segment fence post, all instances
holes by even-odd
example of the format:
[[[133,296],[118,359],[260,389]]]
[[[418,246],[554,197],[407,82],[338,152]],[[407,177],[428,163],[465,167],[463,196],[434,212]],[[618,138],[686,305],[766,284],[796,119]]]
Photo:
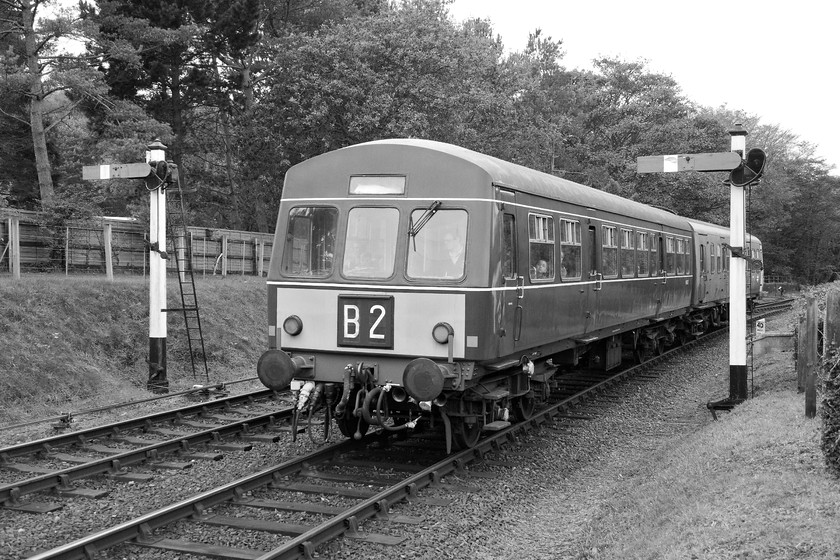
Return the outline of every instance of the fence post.
[[[816,370],[818,366],[818,355],[817,351],[818,337],[817,331],[818,327],[819,310],[814,296],[808,296],[806,299],[806,331],[805,346],[802,350],[806,355],[805,407],[805,413],[807,418],[814,418],[816,415]]]
[[[109,281],[113,281],[114,277],[113,272],[112,243],[112,224],[106,223],[104,226],[104,248],[105,258],[106,276]]]
[[[13,278],[19,280],[21,276],[20,257],[20,222],[18,217],[10,217],[8,222],[9,234],[10,265]]]
[[[69,276],[70,257],[71,259],[70,246],[70,235],[69,231],[70,229],[68,225],[65,229],[65,276]]]
[[[836,375],[832,370],[834,368],[840,354],[840,290],[832,289],[827,293],[826,304],[823,343],[823,360],[825,367],[826,381],[827,387],[831,387],[832,374],[836,380]],[[835,408],[834,415],[836,416],[838,412]]]
[[[222,277],[226,277],[228,270],[228,236],[225,232],[222,237],[222,254],[221,273]]]
[[[807,367],[806,364],[807,354],[806,350],[807,344],[806,340],[807,326],[807,319],[806,315],[799,316],[799,323],[797,331],[796,348],[797,393],[803,393],[805,389]]]
[[[258,268],[257,272],[260,279],[263,275],[263,270],[264,266],[263,259],[264,261],[265,241],[261,239],[259,240],[258,261]]]

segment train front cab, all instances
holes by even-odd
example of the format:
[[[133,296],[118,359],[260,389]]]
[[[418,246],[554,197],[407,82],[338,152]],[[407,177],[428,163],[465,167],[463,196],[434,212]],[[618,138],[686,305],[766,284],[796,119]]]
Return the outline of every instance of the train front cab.
[[[346,435],[361,435],[372,422],[395,426],[376,417],[381,397],[399,426],[416,424],[418,414],[432,406],[453,412],[453,431],[466,444],[475,436],[475,429],[465,429],[463,419],[471,414],[446,400],[448,394],[463,395],[475,372],[475,363],[498,356],[498,323],[503,313],[503,290],[494,289],[491,278],[501,279],[502,271],[490,263],[500,250],[493,242],[503,237],[496,229],[496,204],[492,197],[491,177],[478,166],[453,154],[410,144],[374,143],[340,150],[308,160],[288,171],[268,278],[269,306],[269,350],[261,359],[257,370],[263,383],[274,389],[291,388],[340,394],[338,425]],[[458,263],[451,260],[456,245],[463,247]]]

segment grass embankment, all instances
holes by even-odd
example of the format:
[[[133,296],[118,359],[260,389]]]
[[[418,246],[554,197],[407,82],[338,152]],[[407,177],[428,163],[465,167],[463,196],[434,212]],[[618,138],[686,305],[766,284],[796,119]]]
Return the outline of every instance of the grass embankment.
[[[840,482],[828,472],[820,446],[822,420],[805,418],[804,396],[796,392],[796,376],[790,353],[776,353],[756,361],[755,379],[758,389],[756,396],[673,446],[665,446],[647,460],[644,472],[629,478],[593,524],[599,528],[590,541],[591,547],[584,557],[688,559],[748,558],[753,559],[840,558]]]
[[[0,277],[0,425],[60,413],[150,397],[145,389],[148,378],[148,280],[141,277],[120,277],[111,282],[102,277],[67,277],[59,275],[26,275],[19,281]],[[256,375],[255,364],[267,342],[265,279],[229,276],[196,279],[196,289],[211,383],[222,382]],[[198,378],[193,377],[182,313],[170,312],[168,316],[167,374],[172,392],[206,381],[202,363],[197,361]],[[180,294],[176,280],[169,280],[168,308],[181,308]]]

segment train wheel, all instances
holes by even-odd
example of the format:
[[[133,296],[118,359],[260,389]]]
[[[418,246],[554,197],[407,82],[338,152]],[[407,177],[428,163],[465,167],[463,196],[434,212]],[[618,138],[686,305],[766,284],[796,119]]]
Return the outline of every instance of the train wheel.
[[[457,451],[474,447],[480,439],[481,432],[481,428],[477,421],[469,424],[462,418],[456,417],[452,419],[452,435],[454,447]]]
[[[636,364],[642,364],[647,361],[647,357],[645,354],[645,349],[638,345],[634,351],[633,349],[633,355],[636,359]]]
[[[530,419],[533,415],[536,407],[536,400],[532,391],[528,393],[514,399],[513,400],[513,407],[515,415],[518,420],[523,421]]]
[[[655,354],[656,356],[660,356],[664,354],[665,352],[665,342],[663,338],[658,338],[656,341],[655,350]]]

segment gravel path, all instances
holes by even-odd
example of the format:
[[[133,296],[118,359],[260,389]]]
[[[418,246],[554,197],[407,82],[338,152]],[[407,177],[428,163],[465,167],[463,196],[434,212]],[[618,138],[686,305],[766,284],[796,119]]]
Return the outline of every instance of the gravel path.
[[[479,492],[465,492],[449,487],[424,491],[424,495],[453,500],[448,508],[409,503],[394,508],[394,512],[426,519],[420,526],[404,526],[386,521],[368,521],[361,530],[410,537],[400,546],[388,547],[343,539],[322,547],[317,554],[322,558],[353,559],[494,559],[498,558],[565,559],[598,558],[597,519],[633,478],[655,470],[658,458],[667,453],[670,445],[713,420],[705,404],[728,395],[727,339],[722,336],[700,349],[656,367],[660,378],[631,380],[613,389],[597,402],[575,410],[573,414],[592,419],[567,418],[520,437],[492,457],[497,463],[472,466],[475,470],[495,472],[495,478],[480,478],[467,475],[444,482],[483,487]],[[50,515],[19,515],[0,509],[0,558],[20,558],[33,549],[58,546],[103,527],[112,526],[143,512],[150,511],[278,462],[310,447],[306,436],[293,444],[285,437],[276,445],[257,444],[252,452],[228,452],[220,462],[197,461],[189,472],[161,473],[148,485],[115,485],[109,497],[102,500],[68,499],[64,508]],[[188,556],[121,548],[119,558],[187,558]],[[92,488],[106,483],[95,479],[86,483]]]

